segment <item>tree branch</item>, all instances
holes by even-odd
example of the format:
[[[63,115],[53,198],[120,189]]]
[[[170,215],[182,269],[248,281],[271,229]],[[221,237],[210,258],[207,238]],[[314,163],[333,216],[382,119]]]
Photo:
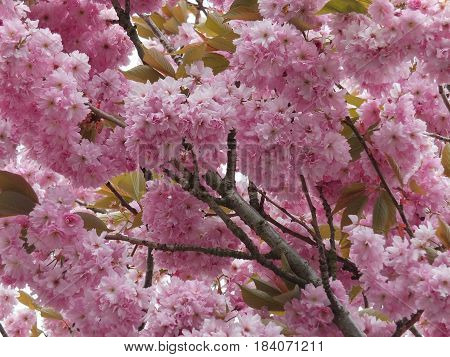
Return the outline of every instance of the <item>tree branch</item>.
[[[320,284],[320,280],[313,268],[309,265],[307,261],[300,257],[298,253],[282,239],[282,238],[264,218],[261,214],[241,197],[234,189],[230,190],[225,190],[226,185],[221,177],[216,172],[210,171],[204,176],[207,184],[222,196],[226,206],[236,212],[243,222],[247,225],[267,243],[274,250],[280,254],[284,254],[292,269],[297,276],[316,286]]]
[[[138,14],[140,18],[144,20],[154,34],[158,39],[165,49],[172,57],[177,65],[180,65],[182,60],[180,56],[174,55],[175,49],[170,42],[166,35],[160,30],[149,16],[144,14]]]
[[[333,221],[333,217],[331,208],[323,193],[323,188],[320,186],[318,189],[327,218],[328,225],[330,230],[330,250],[328,256],[327,254],[328,259],[327,259],[329,271],[330,276],[334,279],[336,279],[336,255],[335,234],[335,230]]]
[[[129,204],[123,197],[114,187],[111,183],[112,182],[108,182],[105,184],[112,193],[117,197],[120,202],[122,206],[129,210],[133,215],[137,215],[138,213],[138,211],[134,208],[129,205]]]
[[[329,270],[327,263],[326,253],[318,225],[315,206],[312,202],[304,176],[301,173],[300,177],[303,191],[307,200],[311,213],[311,219],[315,234],[314,236],[319,253],[319,263],[321,275],[322,285],[330,303],[330,307],[334,315],[333,321],[343,334],[345,337],[363,337],[365,335],[351,318],[349,313],[336,297],[333,292],[330,285],[328,272]]]
[[[2,336],[3,337],[8,337],[8,335],[2,324],[0,322],[0,333]]]
[[[434,133],[425,133],[425,135],[436,139],[442,141],[446,142],[450,142],[450,138],[449,137],[445,137]]]
[[[316,245],[315,241],[283,225],[265,212],[262,208],[258,206],[257,197],[253,191],[255,190],[261,194],[263,198],[276,207],[290,218],[292,222],[296,222],[305,228],[312,237],[314,236],[314,231],[304,222],[298,219],[294,216],[287,210],[272,200],[262,191],[256,188],[253,182],[250,181],[249,186],[249,191],[250,203],[255,209],[258,207],[257,209],[264,218],[282,231],[283,233],[288,234],[305,242],[313,246],[317,246]],[[343,264],[342,268],[347,271],[353,274],[352,278],[357,280],[361,275],[357,267],[354,263],[349,260],[342,257],[336,254],[336,260]],[[261,203],[258,205],[261,206]]]
[[[130,0],[126,0],[125,9],[122,9],[119,0],[111,0],[113,6],[119,19],[118,22],[121,27],[125,30],[128,36],[133,43],[137,51],[138,55],[142,62],[144,62],[144,47],[140,39],[135,26],[132,23],[130,19]]]
[[[439,94],[440,94],[445,105],[448,111],[450,112],[450,103],[448,98],[447,97],[445,93],[445,90],[443,85],[440,85],[438,86],[439,90]]]
[[[405,332],[413,327],[415,323],[417,323],[420,319],[423,313],[423,310],[419,310],[411,316],[410,319],[405,319],[399,322],[397,322],[397,327],[392,337],[401,337]]]
[[[314,233],[308,225],[303,221],[299,219],[293,215],[286,209],[280,205],[278,204],[273,200],[268,197],[263,191],[259,190],[257,191],[261,194],[264,195],[265,199],[266,200],[282,212],[291,219],[291,221],[300,225],[307,230],[310,235],[314,235]],[[314,242],[311,243],[315,244]]]
[[[291,274],[282,270],[272,263],[263,255],[259,251],[253,242],[247,235],[223,210],[217,202],[219,201],[225,204],[225,202],[210,195],[202,185],[193,186],[192,182],[197,181],[192,178],[192,173],[184,169],[185,178],[180,178],[169,170],[165,168],[164,172],[176,182],[180,184],[183,189],[191,193],[195,197],[204,202],[220,217],[227,227],[246,247],[249,251],[251,255],[258,263],[272,271],[279,276],[301,286],[307,285],[308,281],[301,276]],[[280,251],[274,249],[273,254],[280,257]]]
[[[112,115],[105,112],[89,103],[86,105],[88,105],[92,113],[99,117],[117,125],[125,129],[126,125],[121,119],[120,119]]]
[[[352,130],[359,141],[362,145],[381,181],[382,186],[387,192],[391,198],[405,225],[405,230],[412,239],[414,235],[407,220],[403,207],[396,199],[393,193],[389,187],[382,173],[378,164],[367,145],[364,139],[359,132],[349,117],[346,117],[344,123]]]
[[[147,251],[146,274],[143,288],[147,288],[151,286],[152,286],[153,272],[154,268],[153,249],[154,248],[148,247]]]
[[[171,252],[196,252],[209,255],[220,257],[232,258],[244,260],[255,260],[255,258],[250,254],[244,252],[231,250],[227,249],[217,248],[211,248],[196,246],[184,245],[174,244],[176,245],[171,245],[153,242],[147,240],[134,238],[130,237],[120,234],[115,234],[111,235],[107,235],[105,238],[106,240],[115,241],[120,241],[127,242],[133,244],[137,246],[145,246],[151,249],[156,251]],[[262,256],[266,259],[270,259],[274,258],[273,254],[269,254]]]
[[[228,147],[227,156],[227,166],[226,173],[224,181],[227,186],[226,189],[234,189],[236,185],[235,184],[236,167],[237,161],[237,155],[236,150],[237,146],[236,139],[236,129],[231,129],[228,134],[227,139],[227,149]]]

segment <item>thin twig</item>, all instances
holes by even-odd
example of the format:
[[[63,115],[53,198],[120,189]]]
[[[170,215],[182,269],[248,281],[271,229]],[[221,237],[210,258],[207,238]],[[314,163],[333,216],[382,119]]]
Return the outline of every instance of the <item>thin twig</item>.
[[[146,272],[146,274],[144,284],[144,288],[148,288],[148,287],[152,286],[153,272],[154,268],[153,249],[150,247],[148,247],[147,252]]]
[[[444,86],[443,85],[439,85],[439,92],[442,98],[445,105],[449,112],[450,112],[450,104],[449,100],[446,95],[445,92]]]
[[[88,104],[88,105],[93,114],[94,114],[99,117],[117,125],[123,128],[127,127],[126,126],[126,125],[122,120],[118,118],[113,115],[109,114],[98,108],[89,103]]]
[[[301,221],[294,216],[287,210],[268,197],[264,191],[257,189],[253,182],[250,180],[249,187],[249,191],[250,203],[255,209],[257,205],[255,194],[251,191],[255,190],[262,195],[261,201],[264,199],[276,207],[282,212],[290,218],[292,222],[295,222],[306,228],[311,236],[314,236],[314,231],[309,228],[306,223]],[[266,220],[274,225],[282,231],[283,233],[288,234],[305,242],[313,246],[317,246],[316,245],[315,241],[283,225],[265,212],[259,203],[258,211]],[[357,267],[354,263],[349,260],[342,257],[336,254],[336,260],[342,264],[342,269],[350,272],[353,274],[352,279],[358,280],[361,275]]]
[[[322,285],[330,303],[330,307],[334,315],[333,321],[343,334],[345,336],[363,337],[365,335],[351,318],[349,313],[336,297],[331,289],[328,272],[329,270],[327,262],[326,252],[321,235],[317,219],[316,210],[311,198],[306,181],[303,175],[300,173],[300,178],[303,192],[307,200],[307,202],[311,212],[311,222],[315,232],[314,239],[315,239],[319,254],[319,264],[321,275]]]
[[[104,209],[102,209],[91,206],[86,203],[79,200],[74,201],[81,206],[85,207],[95,213],[105,214],[108,212]]]
[[[266,200],[278,209],[291,219],[291,221],[300,225],[307,230],[310,235],[313,235],[314,233],[308,225],[304,222],[293,215],[286,209],[267,196],[263,191],[258,189],[258,192],[263,195],[264,198],[265,196],[265,200]]]
[[[408,330],[413,327],[415,323],[417,323],[420,319],[423,313],[423,310],[418,310],[417,312],[412,315],[409,319],[405,319],[399,322],[397,322],[397,327],[392,337],[400,337]]]
[[[2,324],[0,322],[0,333],[2,336],[3,337],[8,337],[8,335]]]
[[[129,205],[129,204],[123,197],[114,187],[111,182],[108,182],[105,184],[112,193],[117,197],[120,202],[122,206],[129,210],[133,215],[137,215],[138,213],[138,211],[136,209]]]
[[[327,217],[327,222],[329,226],[330,232],[330,250],[328,256],[327,254],[328,259],[327,259],[329,271],[330,276],[334,279],[336,279],[336,256],[335,233],[335,229],[333,221],[333,217],[331,208],[323,193],[323,189],[320,185],[318,188],[319,193],[322,203],[324,209]]]
[[[450,142],[450,138],[449,137],[445,137],[434,133],[425,133],[425,135],[436,139],[442,141],[446,142]]]
[[[232,258],[244,260],[257,260],[251,254],[239,251],[219,248],[213,248],[197,246],[175,244],[171,245],[153,242],[147,240],[134,238],[119,234],[114,234],[105,236],[106,240],[127,242],[139,246],[145,246],[153,250],[167,252],[196,252],[208,255],[227,258]],[[275,257],[270,253],[262,256],[266,259],[272,259]]]
[[[352,130],[359,141],[363,147],[380,179],[383,187],[387,192],[391,198],[396,208],[400,215],[405,226],[405,230],[411,238],[415,237],[411,229],[405,214],[402,204],[397,201],[393,193],[387,183],[376,160],[367,145],[366,142],[357,129],[350,118],[347,116],[344,122]]]
[[[148,15],[142,14],[138,14],[141,19],[144,20],[154,34],[159,40],[165,49],[172,57],[177,65],[180,65],[182,61],[181,57],[173,54],[175,52],[175,48],[172,45],[167,37],[158,27],[154,22]]]
[[[227,189],[234,189],[236,185],[235,184],[236,167],[237,161],[237,155],[236,150],[237,146],[236,139],[236,129],[231,129],[228,134],[227,139],[227,166],[224,181],[227,186],[226,190]]]

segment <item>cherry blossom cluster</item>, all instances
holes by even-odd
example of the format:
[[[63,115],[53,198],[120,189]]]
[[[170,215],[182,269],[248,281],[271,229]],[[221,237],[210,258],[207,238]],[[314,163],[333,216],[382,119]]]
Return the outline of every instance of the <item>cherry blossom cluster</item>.
[[[217,0],[187,5],[174,0],[132,1],[43,0],[26,2],[4,0],[0,2],[0,284],[0,324],[10,336],[38,335],[42,329],[48,336],[338,336],[386,336],[401,335],[448,336],[450,332],[450,223],[449,64],[449,5],[437,0],[378,0],[359,2],[361,8],[334,11],[325,0],[257,0],[243,6],[244,18],[230,21],[226,13],[246,1]],[[123,68],[141,45],[133,36],[135,15],[151,13],[161,31],[141,43],[159,55],[128,71]],[[185,23],[171,13],[188,11]],[[161,78],[145,82],[147,75]],[[140,23],[139,35],[147,29]]]
[[[209,212],[207,205],[199,201],[184,191],[180,187],[155,180],[149,187],[149,191],[141,202],[145,208],[143,212],[143,222],[147,228],[142,234],[153,241],[166,244],[178,244],[190,246],[199,246],[209,248],[215,247],[233,249],[239,247],[239,242],[227,229],[223,223],[216,219],[206,219],[205,215]],[[197,271],[196,277],[202,274],[212,277],[219,275],[223,268],[230,265],[230,259],[215,257],[193,252],[177,252],[173,253],[155,252],[154,255],[156,267],[167,269],[172,273],[184,277],[191,277],[193,272]]]
[[[128,63],[128,57],[131,51],[133,45],[124,31],[118,24],[113,24],[113,21],[117,19],[116,13],[111,9],[99,4],[95,1],[79,0],[64,1],[60,0],[55,1],[38,1],[31,9],[30,17],[39,21],[39,27],[46,28],[61,35],[65,52],[79,51],[88,55],[92,71],[101,72],[109,68],[114,68]]]

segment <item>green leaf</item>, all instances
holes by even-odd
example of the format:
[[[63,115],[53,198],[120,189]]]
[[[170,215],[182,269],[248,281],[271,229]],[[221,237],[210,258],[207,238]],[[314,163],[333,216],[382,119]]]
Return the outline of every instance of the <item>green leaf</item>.
[[[223,71],[228,68],[229,64],[229,62],[224,56],[214,53],[208,53],[203,57],[203,61],[205,66],[210,67],[215,75]]]
[[[305,31],[313,29],[316,29],[321,26],[310,24],[312,23],[305,22],[305,18],[301,16],[296,16],[289,20],[289,23],[296,27],[299,31]]]
[[[350,289],[349,294],[349,299],[351,303],[363,290],[363,288],[359,285],[355,285]]]
[[[273,297],[273,296],[280,295],[281,291],[269,283],[262,280],[257,276],[256,275],[251,278],[251,279],[254,283],[257,289],[266,293]]]
[[[323,225],[319,225],[319,230],[322,238],[325,239],[330,239],[331,234],[330,227],[328,224],[321,224]],[[338,241],[342,238],[342,232],[339,227],[334,226],[335,232],[335,240]]]
[[[101,198],[94,203],[93,206],[94,208],[105,209],[114,208],[112,207],[118,206],[118,201],[116,197],[114,196],[108,196]]]
[[[206,47],[207,47],[206,43],[197,43],[186,46],[181,50],[177,51],[176,54],[180,53],[184,53],[183,59],[183,63],[177,68],[176,78],[182,78],[187,76],[186,70],[186,66],[198,61],[202,60],[203,56],[206,54]]]
[[[43,332],[43,331],[37,328],[37,324],[34,324],[31,329],[30,333],[30,337],[39,337]]]
[[[139,36],[147,39],[155,37],[154,33],[144,20],[138,16],[133,16],[132,18],[133,22],[136,26],[138,33]]]
[[[379,320],[381,321],[388,322],[390,321],[389,317],[383,313],[381,311],[370,308],[366,308],[368,309],[363,309],[358,312],[362,315],[363,314],[364,314],[375,317]]]
[[[433,248],[429,247],[424,247],[425,253],[426,251],[426,256],[429,263],[429,264],[433,264],[435,259],[436,259],[438,255],[439,255],[437,250]]]
[[[353,161],[358,160],[360,157],[364,149],[363,146],[360,141],[356,136],[351,136],[347,141],[350,147],[350,151],[349,152]]]
[[[146,48],[144,51],[144,62],[146,63],[161,73],[170,76],[175,77],[175,71],[170,63],[166,58],[165,55],[154,48]]]
[[[401,186],[404,186],[403,179],[402,175],[401,174],[400,169],[397,163],[394,158],[393,158],[389,155],[387,155],[387,158],[388,162]]]
[[[349,255],[351,246],[351,242],[348,238],[348,237],[347,233],[339,242],[340,251],[343,258],[349,258]]]
[[[76,212],[76,214],[80,216],[83,219],[84,223],[84,228],[89,231],[90,230],[95,229],[98,235],[99,235],[103,232],[105,232],[109,231],[109,230],[106,225],[101,219],[94,215],[89,213],[83,212]]]
[[[282,253],[281,256],[281,269],[286,272],[293,274],[295,274],[290,266],[288,261],[284,253]],[[293,290],[291,289],[295,288],[295,284],[288,280],[283,278],[283,282],[285,283],[288,288],[288,289]]]
[[[153,83],[164,77],[160,73],[151,67],[147,65],[139,65],[127,71],[121,71],[127,79],[137,82],[143,83],[147,83],[149,81]]]
[[[333,211],[333,213],[335,213],[348,206],[349,203],[355,198],[364,194],[366,190],[366,187],[364,183],[352,183],[343,188]]]
[[[29,183],[20,175],[5,171],[0,171],[0,192],[5,191],[11,191],[19,193],[27,197],[35,203],[39,203],[38,197],[33,189]]]
[[[450,249],[450,226],[440,218],[438,219],[439,223],[438,227],[436,230],[436,234],[445,247],[446,249]]]
[[[444,168],[444,172],[445,176],[450,177],[450,143],[447,143],[444,147],[442,152],[441,161]]]
[[[278,295],[273,297],[276,301],[284,305],[285,304],[295,298],[299,298],[300,296],[300,290],[298,285],[294,285],[296,286],[291,290],[282,294]]]
[[[208,13],[208,15],[204,26],[205,28],[219,36],[229,36],[233,34],[238,37],[239,36],[235,34],[232,29],[228,24],[224,23],[224,19],[219,15],[215,13]]]
[[[139,201],[146,192],[145,185],[145,179],[142,171],[139,169],[122,175],[121,175],[117,185],[122,191],[126,192],[128,196],[134,200],[139,202]]]
[[[132,224],[130,228],[130,229],[140,227],[143,223],[142,218],[143,212],[141,211],[142,212],[138,212],[138,214],[134,216],[134,219]]]
[[[207,40],[206,43],[211,47],[216,50],[222,51],[226,51],[232,53],[234,53],[236,49],[236,46],[234,45],[232,40],[228,38],[220,36],[218,36]]]
[[[178,20],[174,17],[170,17],[167,21],[164,22],[163,27],[168,33],[173,34],[177,34],[178,32],[178,28],[180,24]]]
[[[369,1],[359,0],[330,0],[325,4],[323,8],[316,13],[318,15],[333,13],[342,13],[342,14],[354,12],[361,13],[366,13],[370,3]]]
[[[275,300],[268,294],[262,291],[254,289],[251,289],[243,285],[239,285],[241,289],[242,296],[245,303],[249,306],[255,309],[261,309],[266,308],[271,311],[283,311],[283,304]]]
[[[32,212],[36,204],[35,202],[31,200],[28,196],[12,191],[4,191],[0,193],[0,218],[21,215],[27,215]]]
[[[40,307],[31,296],[22,290],[19,291],[19,296],[17,299],[20,303],[28,307],[29,309],[34,310],[38,310],[41,308]]]
[[[368,199],[367,195],[362,194],[358,196],[356,196],[350,201],[345,209],[342,214],[341,223],[341,229],[345,226],[350,225],[352,222],[349,217],[351,215],[355,215],[360,216],[361,213],[368,200]]]
[[[62,315],[57,311],[51,308],[47,308],[43,307],[38,311],[40,311],[42,318],[44,318],[56,320],[62,320],[64,319]]]
[[[382,234],[382,233],[387,234],[392,226],[396,223],[396,208],[390,196],[385,190],[381,190],[379,195],[374,205],[373,211],[372,226],[375,233]]]
[[[414,179],[410,179],[409,184],[409,186],[412,192],[413,192],[420,195],[425,195],[426,193],[426,192],[423,188],[423,187],[418,184]]]
[[[365,99],[352,95],[349,93],[348,92],[345,96],[345,99],[347,103],[352,105],[358,108],[365,102]]]
[[[223,17],[228,21],[233,20],[256,21],[262,19],[262,18],[259,12],[258,4],[258,0],[235,0],[230,7],[229,11]]]
[[[189,13],[189,12],[186,1],[183,0],[179,2],[177,6],[171,9],[173,15],[177,20],[180,24],[181,24],[187,21]]]

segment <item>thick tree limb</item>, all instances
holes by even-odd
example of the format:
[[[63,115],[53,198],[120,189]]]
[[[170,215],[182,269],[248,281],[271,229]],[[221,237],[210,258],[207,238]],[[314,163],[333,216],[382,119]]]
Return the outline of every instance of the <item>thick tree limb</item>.
[[[423,335],[419,332],[415,326],[411,326],[409,330],[410,330],[412,334],[416,337],[423,337]]]
[[[320,280],[313,268],[302,258],[298,254],[292,247],[288,245],[272,227],[269,222],[262,217],[260,213],[248,203],[233,189],[226,189],[226,185],[221,177],[216,172],[210,171],[205,176],[206,183],[222,196],[226,206],[234,211],[241,219],[245,223],[272,248],[276,252],[280,254],[284,254],[290,266],[296,275],[306,281],[315,285],[320,285]]]
[[[246,247],[249,251],[251,256],[261,265],[273,271],[277,275],[301,286],[307,285],[308,281],[301,276],[291,274],[280,269],[260,253],[258,249],[253,242],[248,236],[223,210],[219,204],[225,204],[225,202],[210,195],[200,184],[195,186],[192,183],[197,180],[192,179],[192,174],[184,169],[184,174],[188,177],[181,178],[173,173],[169,170],[165,169],[164,172],[176,182],[180,184],[183,189],[191,193],[195,197],[204,202],[220,217],[227,227]],[[273,255],[280,256],[280,252],[274,249]]]
[[[144,47],[140,39],[136,27],[132,23],[130,17],[130,0],[126,0],[125,5],[125,9],[122,9],[121,4],[120,6],[119,0],[111,0],[113,6],[119,19],[118,22],[121,27],[125,30],[128,36],[133,43],[137,51],[138,55],[142,62],[144,62]]]
[[[450,112],[450,104],[449,100],[446,95],[445,90],[443,85],[440,85],[438,86],[439,90],[439,94],[440,94],[445,105],[449,112]]]
[[[0,333],[2,336],[3,337],[8,337],[8,335],[2,324],[0,322]]]
[[[318,187],[318,189],[322,203],[324,209],[327,217],[327,221],[330,231],[330,250],[328,256],[327,263],[328,261],[329,275],[334,279],[336,279],[336,255],[335,234],[335,230],[333,221],[333,217],[331,208],[323,193],[322,187]]]
[[[108,121],[125,129],[126,125],[121,119],[120,119],[110,114],[109,114],[98,108],[89,103],[88,104],[88,105],[92,113],[99,117]]]
[[[405,319],[399,322],[397,322],[397,327],[392,337],[401,337],[405,332],[413,327],[415,323],[417,323],[420,319],[423,313],[423,310],[418,310],[417,312],[412,315],[409,319]]]
[[[111,183],[112,182],[108,182],[105,184],[108,188],[118,199],[123,207],[124,207],[128,210],[134,215],[138,215],[138,211],[136,209],[129,205],[129,204],[123,197],[114,187]]]
[[[344,122],[354,133],[358,140],[362,145],[381,181],[383,187],[391,198],[396,208],[400,215],[405,226],[405,230],[412,239],[414,235],[406,217],[402,204],[397,201],[393,193],[387,183],[382,173],[378,164],[367,145],[366,142],[357,129],[350,118],[347,116]]]
[[[326,253],[320,232],[317,220],[316,209],[311,199],[308,189],[306,181],[303,175],[300,175],[301,182],[303,191],[307,200],[311,213],[312,226],[313,226],[315,233],[314,238],[315,238],[319,253],[319,262],[321,275],[322,285],[330,303],[330,307],[334,315],[333,321],[343,334],[345,337],[364,337],[365,335],[351,318],[349,313],[336,297],[333,292],[330,286]]]

